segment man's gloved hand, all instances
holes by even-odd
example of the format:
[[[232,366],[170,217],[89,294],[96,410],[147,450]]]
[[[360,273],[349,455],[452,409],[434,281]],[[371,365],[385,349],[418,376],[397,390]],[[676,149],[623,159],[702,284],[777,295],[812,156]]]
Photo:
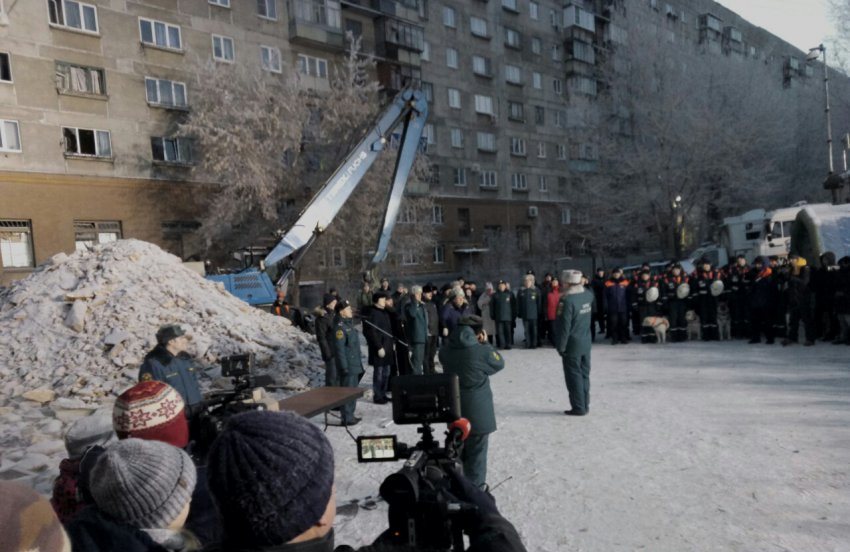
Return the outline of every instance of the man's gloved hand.
[[[382,346],[377,352],[379,358],[385,358],[386,354],[386,352],[384,348]]]
[[[478,510],[474,517],[490,515],[500,515],[493,496],[477,487],[467,478],[463,475],[459,469],[447,470],[451,480],[451,491],[458,499],[476,506]]]
[[[442,333],[444,337],[447,337],[449,335],[449,331],[448,328],[443,328],[443,329]]]

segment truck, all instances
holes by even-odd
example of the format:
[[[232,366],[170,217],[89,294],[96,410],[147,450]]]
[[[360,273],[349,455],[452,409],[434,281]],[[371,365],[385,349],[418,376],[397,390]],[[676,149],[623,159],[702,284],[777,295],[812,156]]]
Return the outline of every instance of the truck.
[[[791,243],[793,228],[798,215],[805,208],[819,209],[832,206],[828,204],[816,204],[810,205],[801,200],[790,207],[767,211],[763,209],[755,209],[738,216],[725,218],[719,230],[719,243],[707,243],[700,246],[690,254],[687,260],[691,263],[705,257],[715,266],[725,266],[738,255],[744,255],[749,263],[759,256],[771,256],[786,257],[791,251]]]
[[[825,204],[819,204],[805,207],[798,212],[791,233],[791,252],[805,258],[808,264],[818,266],[821,255],[827,252],[831,252],[835,254],[836,259],[850,255],[850,204],[837,205]]]
[[[280,235],[279,240],[263,259],[236,273],[211,275],[206,278],[222,283],[227,291],[254,306],[271,305],[279,289],[285,294],[290,280],[299,264],[309,249],[331,223],[358,185],[379,154],[390,146],[397,147],[397,156],[382,223],[378,233],[375,252],[367,268],[369,274],[386,258],[389,243],[395,224],[409,174],[420,146],[428,110],[427,100],[421,90],[409,87],[398,93],[379,115],[364,137],[352,150],[305,207],[291,227]]]

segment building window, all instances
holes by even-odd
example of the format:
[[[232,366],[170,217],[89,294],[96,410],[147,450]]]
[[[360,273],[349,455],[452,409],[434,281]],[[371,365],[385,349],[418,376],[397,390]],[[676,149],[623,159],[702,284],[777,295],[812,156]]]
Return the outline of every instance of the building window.
[[[432,224],[439,225],[444,224],[444,217],[443,210],[442,206],[438,205],[434,205],[432,208]]]
[[[416,219],[416,214],[414,208],[410,206],[407,206],[399,212],[398,217],[398,223],[403,224],[410,224],[415,223]]]
[[[362,22],[346,18],[343,22],[346,34],[350,32],[355,38],[362,37],[363,33],[363,27]]]
[[[147,102],[151,105],[160,107],[185,109],[188,105],[187,100],[185,83],[162,79],[158,79],[147,77],[145,79]]]
[[[444,26],[452,28],[456,28],[456,13],[454,9],[445,5],[443,8],[443,22]]]
[[[521,35],[517,30],[505,27],[505,45],[509,47],[517,49],[521,48]]]
[[[0,82],[12,82],[11,62],[9,53],[4,52],[0,52]]]
[[[518,0],[502,0],[502,7],[510,11],[517,12],[518,12],[517,1]]]
[[[456,49],[452,48],[446,48],[446,65],[450,68],[458,69],[458,53]]]
[[[118,221],[74,221],[75,241],[75,251],[84,251],[97,244],[102,244],[114,242],[122,238],[121,223]]]
[[[523,252],[527,252],[531,250],[531,226],[516,226],[516,232],[518,247],[519,250]]]
[[[0,152],[21,152],[21,144],[19,132],[19,125],[17,121],[0,119]]]
[[[488,28],[487,27],[487,22],[484,18],[474,17],[470,17],[470,33],[476,36],[485,38],[489,38]]]
[[[551,48],[551,59],[554,61],[561,61],[561,50],[560,45],[556,44],[554,44]]]
[[[445,264],[445,246],[441,244],[434,247],[433,254],[433,264]]]
[[[402,251],[402,257],[401,264],[405,266],[418,265],[419,263],[418,257],[414,251],[406,249]]]
[[[346,267],[344,250],[339,247],[333,247],[331,250],[331,266],[334,268],[342,268]]]
[[[519,67],[512,65],[505,65],[505,77],[507,82],[513,84],[521,85],[521,71]]]
[[[70,28],[92,33],[98,33],[98,22],[96,6],[74,0],[48,0],[49,21],[53,25]]]
[[[478,75],[488,77],[492,76],[490,59],[479,55],[473,55],[472,60],[473,72]]]
[[[466,169],[462,167],[456,167],[454,170],[454,175],[453,182],[455,186],[463,187],[467,185],[466,174]]]
[[[231,63],[234,61],[235,55],[233,39],[232,38],[218,35],[212,35],[212,44],[213,58],[217,61]]]
[[[424,40],[423,44],[423,48],[420,54],[420,59],[423,61],[430,61],[431,55],[431,50],[430,43]]]
[[[229,8],[230,6],[230,0],[208,0],[209,3],[215,5],[222,7],[226,7]]]
[[[434,125],[429,123],[424,125],[422,133],[422,137],[426,139],[426,144],[435,144],[435,134]]]
[[[298,57],[299,72],[302,74],[319,78],[327,78],[328,74],[328,63],[325,59],[299,54]]]
[[[570,5],[563,9],[564,26],[569,27],[576,26],[590,32],[595,32],[595,19],[594,14],[575,5]]]
[[[545,142],[541,142],[543,141],[537,143],[537,157],[542,159],[547,157],[546,149],[546,145]]]
[[[562,81],[559,79],[555,78],[554,80],[553,78],[553,91],[558,95],[562,94],[563,88]]]
[[[461,109],[461,95],[459,90],[452,88],[448,88],[448,103],[450,108]]]
[[[558,109],[552,110],[554,126],[557,128],[566,128],[566,111]]]
[[[567,149],[566,145],[562,144],[558,144],[557,149],[558,155],[558,159],[561,160],[567,160]]]
[[[595,51],[592,45],[582,41],[575,40],[568,43],[571,57],[589,64],[595,64]]]
[[[55,71],[57,82],[57,90],[61,93],[86,94],[100,96],[106,96],[106,91],[104,73],[103,69],[75,65],[62,62],[56,62]]]
[[[568,85],[572,92],[592,96],[597,96],[597,80],[585,77],[571,77],[568,81]]]
[[[524,108],[523,104],[518,102],[508,101],[508,118],[515,121],[524,121]]]
[[[261,46],[261,63],[264,70],[276,73],[282,73],[281,55],[280,51],[277,47]]]
[[[484,95],[475,94],[475,109],[476,113],[490,115],[494,115],[492,97]]]
[[[261,17],[273,20],[276,20],[277,18],[276,0],[257,0],[257,4],[258,14]]]
[[[538,37],[531,37],[531,49],[533,54],[540,55],[542,52],[542,40]]]
[[[0,261],[4,268],[28,268],[35,267],[33,251],[32,229],[31,220],[0,220]]]
[[[496,139],[495,134],[487,132],[477,132],[477,147],[479,150],[491,152],[496,151]]]
[[[533,88],[536,89],[542,89],[542,77],[541,73],[537,72],[533,72],[532,78],[533,82]]]
[[[336,29],[341,29],[341,10],[339,0],[294,0],[295,6],[295,18],[299,20],[318,25],[326,26]]]
[[[510,154],[518,156],[526,156],[526,144],[525,139],[521,138],[513,137],[510,140]]]
[[[182,49],[181,27],[158,21],[143,18],[139,18],[141,41],[144,44],[157,47],[178,50]]]
[[[527,176],[523,173],[513,173],[511,181],[513,190],[522,191],[527,191],[528,188],[527,183]]]
[[[192,161],[191,152],[191,143],[189,139],[183,138],[151,137],[152,158],[156,161],[185,165],[189,165]]]
[[[421,82],[421,89],[427,102],[433,102],[433,87],[432,83],[428,82]]]
[[[571,223],[571,212],[570,208],[566,207],[561,209],[561,224],[564,225],[570,225]]]
[[[539,6],[538,2],[534,1],[529,1],[529,15],[530,19],[535,20],[539,20]]]
[[[454,148],[463,148],[463,133],[461,128],[450,128],[451,142],[451,146]]]
[[[487,170],[479,172],[479,186],[482,188],[494,189],[498,188],[498,183],[497,172],[492,170]]]
[[[540,106],[535,106],[535,125],[545,125],[545,109]]]
[[[548,192],[548,186],[547,177],[543,175],[539,175],[541,176],[538,176],[538,188],[540,192]]]
[[[457,212],[458,214],[458,233],[459,237],[467,237],[471,235],[471,227],[470,208],[458,208]]]
[[[110,132],[104,130],[86,129],[71,127],[62,127],[65,154],[69,156],[82,156],[104,158],[111,158],[112,156]]]

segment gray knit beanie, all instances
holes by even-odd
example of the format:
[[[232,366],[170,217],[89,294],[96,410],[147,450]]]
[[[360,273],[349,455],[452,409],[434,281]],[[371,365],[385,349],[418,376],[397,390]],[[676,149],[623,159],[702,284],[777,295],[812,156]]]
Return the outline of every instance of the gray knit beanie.
[[[116,520],[138,528],[148,529],[165,528],[173,522],[190,501],[196,482],[196,469],[189,456],[182,450],[163,442],[130,438],[111,445],[96,462],[90,477],[91,494],[98,508]]]

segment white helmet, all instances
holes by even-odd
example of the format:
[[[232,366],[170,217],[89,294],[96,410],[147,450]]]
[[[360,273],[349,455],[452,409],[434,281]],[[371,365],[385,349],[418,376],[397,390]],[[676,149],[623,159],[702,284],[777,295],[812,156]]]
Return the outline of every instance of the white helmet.
[[[659,296],[659,289],[654,286],[646,290],[646,298],[647,302],[652,303],[658,300]]]
[[[724,283],[720,280],[716,280],[710,284],[710,291],[712,296],[716,297],[720,295],[724,292]]]
[[[689,296],[690,292],[690,287],[688,283],[682,283],[677,287],[676,291],[676,295],[678,299],[685,299]]]

